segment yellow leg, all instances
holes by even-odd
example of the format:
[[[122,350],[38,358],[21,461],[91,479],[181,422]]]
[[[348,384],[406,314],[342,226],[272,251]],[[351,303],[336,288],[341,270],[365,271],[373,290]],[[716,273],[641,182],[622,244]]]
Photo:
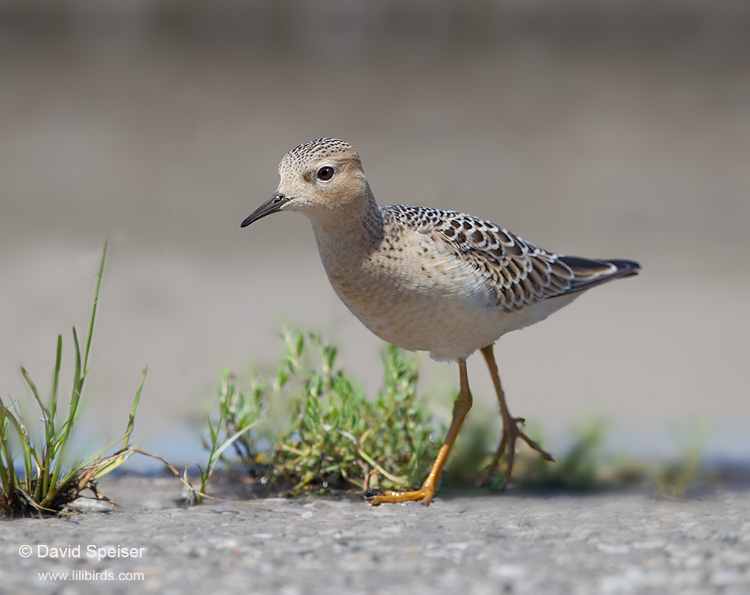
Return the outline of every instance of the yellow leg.
[[[514,461],[515,445],[517,438],[521,438],[533,449],[540,453],[545,460],[554,462],[553,457],[547,452],[543,450],[539,444],[532,440],[518,428],[518,423],[524,423],[526,419],[519,417],[513,418],[508,409],[499,376],[492,345],[490,345],[481,349],[489,369],[498,398],[503,422],[503,431],[500,444],[490,465],[487,469],[481,481],[483,485],[487,485],[498,466],[499,461],[503,454],[507,454],[507,464],[501,489],[505,489],[510,479]]]
[[[395,503],[411,501],[419,501],[426,506],[430,504],[436,492],[438,481],[465,417],[472,405],[472,398],[469,387],[465,360],[459,358],[460,384],[460,392],[454,404],[452,420],[444,443],[441,448],[428,476],[419,490],[403,492],[384,490],[370,490],[365,495],[367,501],[374,505],[385,503]]]

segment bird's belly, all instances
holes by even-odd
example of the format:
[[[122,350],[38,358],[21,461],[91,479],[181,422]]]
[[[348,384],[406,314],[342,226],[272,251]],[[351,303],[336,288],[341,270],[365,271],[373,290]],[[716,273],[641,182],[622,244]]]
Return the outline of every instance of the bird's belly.
[[[386,316],[375,316],[351,309],[364,325],[383,340],[408,350],[418,350],[429,351],[431,356],[440,360],[452,360],[467,357],[478,348],[491,344],[503,333],[497,329],[498,318],[497,314],[490,316],[477,316],[477,312],[471,313],[458,306],[445,303],[427,304],[421,309],[417,303],[411,308],[393,307]]]
[[[365,326],[383,340],[408,350],[429,351],[432,358],[442,360],[466,359],[476,350],[491,344],[508,332],[520,329],[540,321],[575,299],[579,294],[545,300],[511,311],[494,308],[473,309],[462,303],[457,303],[446,300],[431,302],[416,300],[408,304],[401,302],[390,303],[376,312],[366,308],[358,308],[345,301],[349,308]]]
[[[391,278],[377,280],[369,276],[364,279],[349,275],[345,278],[329,275],[332,285],[343,302],[366,327],[383,340],[408,350],[427,350],[436,360],[466,358],[475,350],[492,343],[512,326],[513,319],[491,305],[484,289],[458,291],[444,284],[437,287],[404,288],[401,284],[393,283]]]

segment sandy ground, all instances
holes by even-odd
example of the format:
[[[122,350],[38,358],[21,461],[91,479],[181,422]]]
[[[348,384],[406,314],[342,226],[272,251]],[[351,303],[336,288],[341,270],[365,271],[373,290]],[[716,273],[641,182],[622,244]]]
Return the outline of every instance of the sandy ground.
[[[671,501],[649,493],[621,493],[584,496],[545,496],[506,494],[441,495],[428,509],[418,504],[371,507],[357,498],[330,499],[215,501],[187,509],[174,505],[181,489],[175,480],[124,478],[103,481],[100,487],[121,504],[117,512],[77,514],[50,520],[27,519],[3,523],[0,533],[0,583],[8,593],[181,593],[386,594],[395,592],[495,594],[502,593],[607,594],[746,594],[750,588],[750,500],[746,491],[723,490],[682,501]],[[47,572],[67,573],[67,580],[40,575]]]

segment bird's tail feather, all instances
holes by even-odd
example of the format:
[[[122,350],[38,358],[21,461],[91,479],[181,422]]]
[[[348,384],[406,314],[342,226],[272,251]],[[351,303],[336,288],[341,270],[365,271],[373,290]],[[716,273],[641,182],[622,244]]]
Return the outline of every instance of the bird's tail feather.
[[[560,256],[559,260],[570,268],[574,276],[570,288],[566,293],[578,292],[615,279],[637,275],[642,267],[638,262],[629,260],[619,259],[595,260],[572,256]]]

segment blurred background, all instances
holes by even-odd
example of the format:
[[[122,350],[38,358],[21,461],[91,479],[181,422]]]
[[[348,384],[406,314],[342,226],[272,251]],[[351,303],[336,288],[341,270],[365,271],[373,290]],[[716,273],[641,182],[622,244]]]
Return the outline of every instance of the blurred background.
[[[221,368],[273,370],[283,347],[279,334],[284,323],[322,332],[341,347],[340,364],[374,391],[379,385],[381,343],[346,310],[329,287],[305,217],[282,213],[241,231],[238,224],[276,189],[278,161],[300,142],[323,136],[343,137],[359,150],[374,193],[381,203],[404,203],[462,210],[505,226],[540,246],[571,255],[633,258],[645,265],[642,276],[597,289],[540,325],[503,337],[496,350],[511,409],[545,431],[545,446],[553,452],[564,445],[574,424],[587,415],[609,420],[608,448],[655,460],[675,456],[681,441],[705,438],[704,455],[712,461],[750,462],[750,401],[747,383],[750,275],[750,5],[739,0],[569,1],[424,0],[411,2],[350,0],[0,0],[0,379],[3,399],[29,395],[17,367],[23,363],[46,395],[54,362],[54,337],[63,333],[66,391],[72,362],[71,326],[85,333],[103,241],[111,241],[85,397],[92,437],[122,432],[143,365],[149,372],[136,426],[144,446],[181,464],[199,458],[195,422],[209,410]],[[446,416],[457,384],[457,368],[422,357],[422,390]],[[495,397],[482,359],[470,359],[469,372],[478,405],[494,411]]]

